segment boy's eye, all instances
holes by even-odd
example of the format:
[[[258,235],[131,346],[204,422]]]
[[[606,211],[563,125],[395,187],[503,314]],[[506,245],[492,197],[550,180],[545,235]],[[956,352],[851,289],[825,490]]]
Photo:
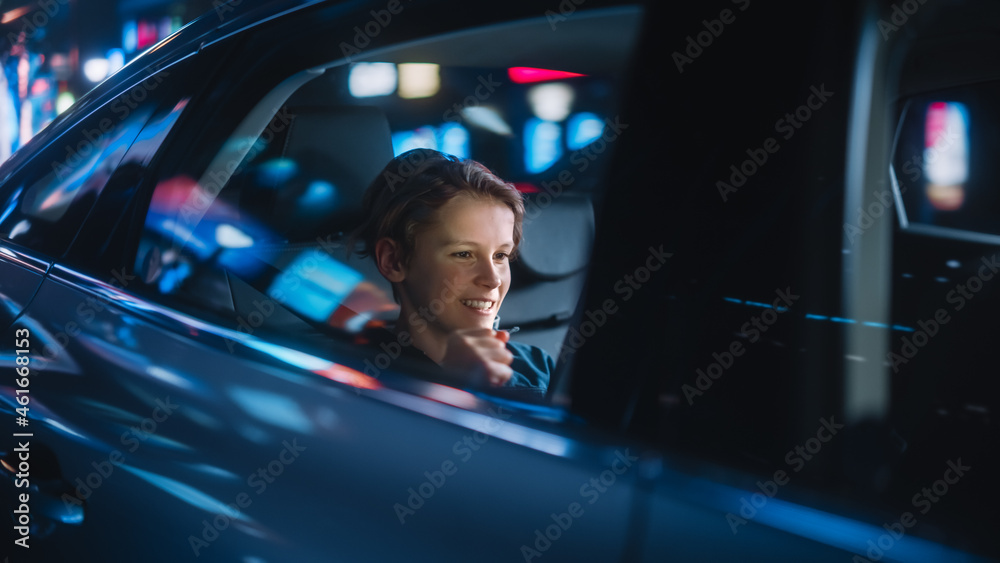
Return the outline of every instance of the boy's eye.
[[[469,251],[462,251],[454,253],[454,256],[462,258],[466,258],[471,257],[471,252]]]

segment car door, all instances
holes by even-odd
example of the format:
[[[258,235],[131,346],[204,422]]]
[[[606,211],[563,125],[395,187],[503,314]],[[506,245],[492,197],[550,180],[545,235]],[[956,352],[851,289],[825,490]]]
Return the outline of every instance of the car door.
[[[13,159],[4,166],[2,190],[3,210],[0,214],[0,230],[3,234],[3,251],[0,255],[0,293],[3,305],[0,309],[0,324],[5,328],[17,317],[33,296],[50,264],[66,251],[91,208],[143,124],[143,116],[135,115],[130,119],[116,123],[110,120],[120,111],[128,109],[120,99],[107,102],[100,110],[84,118],[81,128],[54,138],[50,135],[43,136],[25,150],[41,150],[31,164],[25,164],[22,159]]]
[[[121,232],[121,224],[127,222],[130,201],[147,173],[153,155],[175,124],[191,94],[177,87],[177,82],[162,86],[170,74],[195,65],[188,62],[174,65],[156,65],[126,79],[124,86],[105,85],[85,98],[58,122],[59,135],[45,131],[19,154],[18,168],[2,186],[11,193],[4,218],[8,236],[5,268],[10,268],[12,256],[25,266],[34,255],[38,274],[31,277],[13,270],[2,278],[30,298],[41,295],[34,308],[25,307],[10,330],[12,342],[3,345],[5,371],[18,379],[5,383],[5,404],[12,422],[17,414],[20,432],[5,440],[4,490],[32,510],[20,516],[12,514],[15,524],[21,523],[13,537],[24,542],[17,547],[40,559],[70,554],[52,533],[81,525],[86,519],[85,502],[67,503],[65,495],[75,495],[76,486],[63,470],[74,469],[73,448],[64,443],[65,435],[47,436],[44,425],[66,430],[59,420],[81,421],[59,403],[68,396],[47,389],[59,389],[60,378],[94,383],[93,393],[80,393],[80,399],[102,395],[106,388],[91,365],[78,363],[79,356],[67,352],[106,305],[98,295],[89,294],[70,304],[61,301],[48,274],[52,264],[61,269],[75,264],[95,276],[104,275],[103,283],[121,287],[127,285],[127,272],[103,268],[99,260],[108,240],[95,240],[104,232]],[[9,470],[30,459],[19,477]],[[83,420],[94,419],[92,410]],[[212,64],[200,66],[207,72]]]
[[[651,105],[634,98],[622,120],[633,127],[613,165],[612,181],[632,196],[609,201],[604,221],[618,228],[597,238],[594,259],[606,266],[592,278],[585,306],[595,312],[607,298],[620,301],[615,328],[597,332],[577,355],[590,368],[574,374],[577,413],[655,443],[661,461],[639,480],[641,538],[631,553],[639,560],[978,561],[997,556],[995,542],[983,535],[994,526],[995,481],[973,477],[977,467],[993,467],[995,444],[986,418],[996,386],[966,369],[961,376],[976,387],[950,387],[947,365],[987,366],[982,340],[993,332],[979,323],[992,313],[988,303],[964,324],[945,327],[933,317],[950,291],[989,265],[982,238],[949,245],[910,229],[893,236],[894,207],[889,171],[896,125],[917,132],[904,138],[911,150],[897,155],[897,173],[917,150],[936,148],[927,111],[970,99],[935,91],[919,96],[916,122],[900,124],[899,111],[933,60],[938,74],[955,78],[955,61],[981,73],[971,59],[953,58],[937,37],[910,64],[911,91],[899,102],[900,74],[914,34],[936,29],[943,19],[985,22],[981,6],[913,12],[917,4],[859,3],[855,5],[753,5],[725,14],[704,6],[674,10],[662,31],[667,47],[645,49],[639,65],[662,71],[638,76],[636,92],[663,92],[664,100]],[[919,341],[928,347],[896,364],[921,378],[896,377],[892,354]],[[979,119],[989,122],[992,110],[979,101]],[[963,340],[961,359],[950,358],[956,340]],[[786,27],[789,15],[810,25]],[[921,407],[948,402],[932,415]],[[613,374],[620,385],[598,387]],[[974,128],[960,112],[952,120]],[[925,152],[916,168],[924,180]],[[920,331],[939,334],[930,345]],[[951,26],[942,35],[961,42]],[[946,395],[927,394],[932,384]]]
[[[137,184],[125,183],[84,227],[69,255],[54,266],[22,320],[49,332],[73,320],[78,330],[56,351],[73,369],[45,369],[32,380],[33,446],[53,451],[67,490],[57,498],[83,520],[34,537],[45,556],[74,550],[102,560],[259,560],[392,560],[618,559],[629,541],[634,484],[643,461],[635,443],[622,435],[595,433],[560,407],[536,404],[443,384],[387,350],[364,348],[341,332],[317,333],[314,319],[269,289],[288,283],[292,293],[329,300],[344,297],[329,287],[309,284],[322,276],[356,287],[361,266],[344,260],[336,237],[297,244],[268,236],[284,216],[253,213],[260,201],[243,198],[261,185],[239,183],[257,178],[253,159],[292,144],[303,127],[289,128],[282,110],[289,97],[318,76],[321,62],[336,71],[345,54],[335,36],[350,41],[367,29],[373,54],[398,44],[418,49],[428,37],[472,37],[469,27],[503,38],[512,21],[550,32],[550,19],[528,3],[506,5],[500,13],[457,16],[449,4],[391,5],[310,6],[256,23],[235,12],[223,14],[224,25],[164,77],[161,101],[139,139],[149,139],[147,150],[137,153]],[[321,119],[302,109],[293,115],[336,128],[329,132],[360,146],[376,131],[368,111],[332,112]],[[587,36],[568,24],[546,41]],[[577,15],[589,30],[611,14],[597,10],[591,17]],[[363,154],[344,163],[343,170],[368,165]],[[206,90],[192,90],[190,75],[205,77]],[[348,187],[352,176],[346,172],[329,183]],[[248,253],[247,239],[269,242]],[[332,87],[347,86],[333,71]]]

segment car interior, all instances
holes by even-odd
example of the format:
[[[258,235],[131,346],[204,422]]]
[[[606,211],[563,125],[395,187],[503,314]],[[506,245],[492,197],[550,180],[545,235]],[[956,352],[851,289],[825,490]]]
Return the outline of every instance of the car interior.
[[[995,318],[998,294],[991,268],[1000,238],[1000,201],[992,184],[992,156],[1000,145],[1000,116],[996,102],[1000,88],[999,43],[995,27],[1000,11],[995,3],[963,2],[960,7],[925,5],[919,21],[895,37],[896,96],[892,114],[894,133],[889,171],[892,197],[885,208],[897,218],[892,251],[892,324],[911,328],[890,341],[892,378],[891,421],[896,444],[888,497],[903,507],[909,502],[911,483],[929,479],[938,471],[940,460],[959,458],[988,470],[998,465],[997,434],[988,421],[997,408],[996,385],[982,370],[993,363],[991,351],[998,335]],[[984,520],[974,517],[984,495],[995,499],[1000,490],[995,480],[985,479],[958,489],[932,516],[943,522],[956,521],[975,533],[989,533]]]
[[[247,116],[197,183],[212,201],[188,238],[179,244],[168,226],[150,230],[149,224],[170,220],[157,216],[155,195],[136,266],[146,281],[167,292],[195,292],[257,329],[281,335],[352,334],[393,321],[399,312],[390,287],[370,258],[361,258],[349,248],[351,231],[360,223],[362,193],[390,159],[410,148],[425,147],[478,160],[523,192],[526,208],[523,241],[512,267],[512,284],[500,312],[499,328],[517,328],[511,339],[539,346],[556,359],[578,309],[596,226],[594,200],[605,191],[601,174],[612,153],[606,126],[615,116],[620,80],[640,26],[641,8],[616,8],[582,12],[559,24],[557,41],[545,17],[452,34],[369,53],[350,62],[304,71],[286,79]],[[383,71],[414,62],[433,65],[438,94],[405,100],[393,84],[385,92],[361,93],[351,90],[353,73]],[[562,114],[544,120],[534,116],[547,105],[563,105]],[[526,77],[525,71],[550,72],[544,81]],[[173,281],[163,282],[173,259]],[[235,170],[220,163],[239,162]]]

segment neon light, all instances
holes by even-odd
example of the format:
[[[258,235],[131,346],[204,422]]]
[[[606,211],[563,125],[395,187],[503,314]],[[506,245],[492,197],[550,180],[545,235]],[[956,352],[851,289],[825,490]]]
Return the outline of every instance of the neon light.
[[[513,67],[508,69],[508,76],[513,82],[521,84],[554,80],[585,76],[587,75],[582,74],[553,70],[543,69],[528,67]]]

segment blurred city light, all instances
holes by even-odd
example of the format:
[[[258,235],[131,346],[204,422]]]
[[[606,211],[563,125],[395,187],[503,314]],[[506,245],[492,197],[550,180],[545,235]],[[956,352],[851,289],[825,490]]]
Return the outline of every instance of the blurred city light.
[[[508,75],[511,80],[516,83],[528,83],[545,81],[585,76],[586,75],[562,71],[525,67],[513,67],[508,69]]]
[[[469,134],[465,127],[454,123],[443,125],[438,130],[439,145],[441,151],[462,158],[469,158]]]
[[[9,27],[4,30],[7,45],[0,54],[3,70],[0,80],[0,161],[4,160],[89,90],[123,67],[139,52],[168,37],[197,16],[211,12],[218,3],[211,0],[108,0],[104,3],[60,0],[42,1],[15,0],[10,7],[1,0],[0,21]]]
[[[238,228],[232,225],[223,223],[216,226],[215,235],[216,242],[219,246],[227,248],[247,248],[253,246],[254,242],[252,238]]]
[[[567,123],[567,147],[571,150],[577,150],[589,144],[597,139],[602,135],[604,127],[604,123],[597,115],[587,112],[583,112],[572,115]]]
[[[534,114],[539,118],[546,121],[559,122],[565,120],[570,113],[575,94],[573,88],[563,83],[551,83],[532,87],[528,93],[528,100]]]
[[[122,44],[123,48],[126,53],[132,53],[136,51],[138,47],[138,26],[136,20],[129,20],[124,24],[122,34]]]
[[[137,35],[137,47],[140,51],[155,44],[158,38],[158,32],[157,25],[154,23],[143,21],[138,22]]]
[[[926,112],[925,127],[924,171],[928,180],[926,191],[927,199],[936,210],[953,211],[959,209],[965,201],[965,186],[969,173],[968,126],[969,122],[968,111],[963,103],[952,102],[935,102],[930,104]]]
[[[59,94],[56,101],[56,110],[57,114],[62,113],[71,107],[75,102],[75,98],[71,92],[66,91]]]
[[[504,136],[512,135],[511,128],[499,113],[494,109],[481,106],[471,106],[461,110],[461,114],[468,123]]]
[[[351,68],[348,81],[349,91],[355,98],[380,96],[392,94],[396,90],[397,82],[397,72],[396,65],[392,63],[355,63]]]
[[[525,168],[530,173],[539,173],[551,167],[563,154],[563,148],[561,142],[562,128],[556,123],[535,118],[531,118],[526,122],[524,135],[525,143]]]
[[[2,17],[0,17],[0,24],[7,24],[12,22],[20,18],[30,12],[33,7],[29,5],[14,9],[4,13]]]
[[[125,52],[121,49],[115,48],[108,51],[106,55],[106,58],[108,62],[108,68],[107,75],[112,75],[123,67],[125,63]]]
[[[84,74],[88,80],[94,83],[102,82],[108,75],[110,65],[108,60],[104,58],[96,58],[85,61],[83,68]]]
[[[436,128],[428,125],[412,130],[393,133],[392,138],[394,156],[415,148],[425,148],[437,150],[463,158],[468,158],[470,154],[468,130],[460,124],[452,123],[447,123]]]
[[[392,138],[393,149],[396,156],[410,150],[418,148],[438,149],[437,140],[435,133],[434,128],[430,126],[425,126],[412,130],[393,133]]]
[[[400,97],[409,99],[431,97],[440,90],[440,82],[439,65],[427,63],[404,63],[398,65],[398,77],[399,85],[398,92]]]

